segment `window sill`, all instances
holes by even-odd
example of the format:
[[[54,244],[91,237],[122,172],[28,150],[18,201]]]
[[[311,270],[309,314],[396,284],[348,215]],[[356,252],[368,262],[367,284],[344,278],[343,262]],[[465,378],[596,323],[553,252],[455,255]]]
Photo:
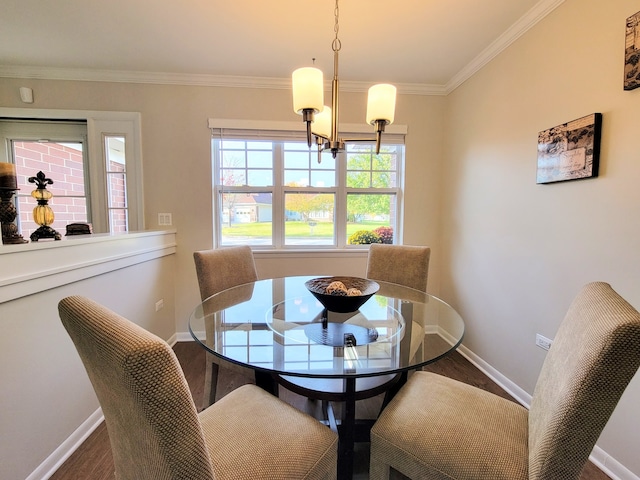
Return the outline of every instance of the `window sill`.
[[[316,258],[342,258],[349,257],[353,258],[368,257],[368,249],[356,248],[347,248],[343,249],[333,248],[329,249],[313,248],[303,249],[297,248],[295,249],[281,249],[267,250],[257,249],[253,250],[254,257],[259,258],[304,258],[311,255]]]

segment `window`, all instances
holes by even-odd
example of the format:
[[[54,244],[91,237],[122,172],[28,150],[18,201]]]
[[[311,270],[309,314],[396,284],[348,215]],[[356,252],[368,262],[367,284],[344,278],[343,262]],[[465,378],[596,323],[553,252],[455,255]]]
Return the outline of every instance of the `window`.
[[[126,183],[126,173],[125,137],[121,136],[108,135],[104,135],[105,149],[105,166],[107,182],[107,207],[109,214],[109,224],[111,233],[122,233],[128,231],[128,213]]]
[[[214,196],[215,236],[217,245],[248,244],[258,248],[340,248],[373,243],[398,243],[404,149],[403,138],[397,135],[384,136],[380,154],[375,154],[375,146],[366,142],[349,143],[335,160],[328,152],[323,152],[319,162],[316,147],[309,149],[304,138],[299,133],[275,131],[223,130],[213,128],[212,157],[214,177]]]
[[[74,112],[9,109],[0,108],[0,161],[15,163],[18,176],[18,189],[16,203],[20,232],[26,239],[38,226],[33,222],[32,212],[36,203],[30,194],[37,187],[27,179],[41,171],[54,182],[48,189],[54,195],[48,204],[54,210],[55,220],[52,227],[64,234],[66,224],[77,222],[90,222],[95,233],[118,233],[142,229],[142,193],[138,137],[139,119],[137,114],[109,112]],[[66,120],[73,117],[78,120]]]

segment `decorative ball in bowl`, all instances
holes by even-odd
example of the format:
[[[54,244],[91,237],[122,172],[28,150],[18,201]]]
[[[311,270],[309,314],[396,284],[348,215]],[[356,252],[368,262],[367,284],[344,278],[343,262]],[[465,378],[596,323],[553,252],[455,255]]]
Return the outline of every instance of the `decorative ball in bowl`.
[[[312,279],[305,282],[305,286],[328,311],[343,313],[355,312],[379,290],[379,284],[374,281],[358,277],[338,276],[322,277]]]

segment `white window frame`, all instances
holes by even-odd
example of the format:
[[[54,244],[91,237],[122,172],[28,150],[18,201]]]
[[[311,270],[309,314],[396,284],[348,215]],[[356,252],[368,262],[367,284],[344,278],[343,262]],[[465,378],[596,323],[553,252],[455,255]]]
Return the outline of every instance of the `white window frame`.
[[[120,112],[69,110],[8,108],[0,107],[0,117],[11,119],[62,119],[83,120],[87,122],[87,149],[89,165],[91,172],[88,189],[91,195],[91,220],[94,233],[109,233],[109,217],[107,207],[106,163],[105,136],[123,136],[125,140],[125,153],[127,164],[127,185],[128,221],[129,231],[144,231],[143,185],[141,135],[141,115],[137,112]],[[3,147],[0,155],[7,155]]]
[[[211,118],[208,123],[212,136],[212,162],[215,157],[213,149],[213,139],[223,138],[233,132],[233,139],[241,139],[246,134],[245,140],[263,138],[267,140],[300,141],[306,138],[303,122],[283,122],[236,120]],[[366,194],[371,193],[380,194],[389,193],[395,195],[398,203],[396,224],[394,234],[394,243],[402,244],[402,226],[404,179],[404,158],[397,167],[398,177],[398,187],[384,189],[378,188],[347,188],[343,182],[346,181],[346,156],[342,151],[336,160],[337,183],[335,187],[322,188],[323,192],[335,192],[337,205],[346,205],[346,195],[352,193]],[[346,229],[336,228],[335,245],[287,245],[284,230],[284,215],[274,213],[272,219],[272,246],[250,245],[253,250],[351,250],[366,249],[369,245],[347,245]],[[272,212],[284,212],[284,197],[287,192],[302,192],[306,191],[317,193],[318,189],[314,187],[287,187],[281,181],[272,187],[234,187],[233,191],[249,192],[268,191],[273,195]],[[219,166],[215,163],[212,169],[213,223],[214,227],[213,242],[216,247],[221,246],[220,216],[221,208],[219,204],[219,187],[217,183],[219,176]],[[405,144],[404,137],[408,131],[405,125],[389,125],[385,131],[388,139],[392,136],[396,137],[390,143]],[[347,124],[342,126],[341,133],[346,132],[351,137],[361,135],[372,136],[371,128],[364,125],[355,125]],[[334,219],[335,225],[346,225],[346,211],[337,208]],[[283,157],[277,154],[273,166],[275,175],[283,175],[284,167],[281,163]],[[312,144],[312,153],[317,149]]]

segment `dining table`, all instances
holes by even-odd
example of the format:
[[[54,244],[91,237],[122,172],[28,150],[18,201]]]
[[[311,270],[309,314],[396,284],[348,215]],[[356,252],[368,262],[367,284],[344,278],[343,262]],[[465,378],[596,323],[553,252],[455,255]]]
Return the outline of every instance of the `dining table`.
[[[369,441],[369,431],[375,419],[356,419],[356,401],[379,395],[383,396],[382,409],[389,402],[407,380],[408,373],[438,360],[456,349],[462,341],[465,328],[463,319],[450,305],[433,295],[396,284],[375,280],[378,290],[354,312],[329,312],[307,287],[309,281],[320,276],[289,276],[259,280],[224,290],[200,302],[190,314],[188,325],[191,336],[209,353],[227,362],[250,368],[255,374],[256,384],[278,396],[278,385],[311,399],[322,401],[324,416],[323,421],[339,435],[337,475],[340,480],[353,478],[354,443]],[[341,401],[341,416],[337,419],[332,405]]]

